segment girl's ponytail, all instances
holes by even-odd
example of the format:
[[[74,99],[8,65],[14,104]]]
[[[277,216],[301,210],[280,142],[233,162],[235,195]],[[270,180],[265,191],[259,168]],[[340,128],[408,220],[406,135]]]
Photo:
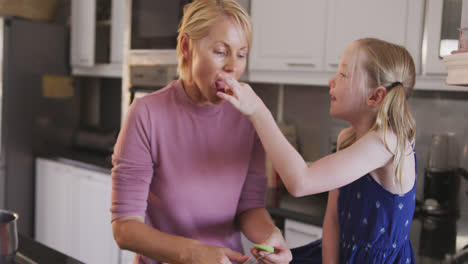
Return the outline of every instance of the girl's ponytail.
[[[414,152],[406,153],[407,144],[408,140],[414,147],[415,129],[415,122],[408,105],[405,90],[401,82],[389,90],[377,114],[376,121],[372,128],[373,130],[382,129],[384,137],[384,142],[388,150],[394,153],[393,167],[392,171],[394,176],[394,183],[401,183],[402,171],[405,155],[411,154]],[[388,129],[397,135],[397,145],[395,151],[388,148],[386,136]]]
[[[407,100],[412,93],[415,82],[415,67],[414,62],[410,54],[404,47],[381,40],[373,38],[364,38],[357,41],[360,52],[363,51],[366,59],[356,66],[361,73],[362,81],[360,88],[361,93],[365,98],[369,93],[369,89],[374,89],[377,87],[386,87],[387,93],[377,112],[376,118],[371,130],[382,130],[384,137],[384,143],[388,150],[394,154],[393,167],[394,182],[401,185],[402,171],[405,155],[413,154],[415,143],[415,122],[411,114]],[[343,135],[343,140],[338,149],[343,149],[351,145],[357,140],[355,132],[350,130],[347,135]],[[390,149],[387,143],[387,132],[393,132],[397,138],[397,144],[395,149]],[[407,153],[408,143],[413,151]]]

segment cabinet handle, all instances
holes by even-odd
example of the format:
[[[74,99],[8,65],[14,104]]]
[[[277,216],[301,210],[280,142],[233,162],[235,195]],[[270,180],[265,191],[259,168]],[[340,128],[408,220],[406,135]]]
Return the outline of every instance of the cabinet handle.
[[[333,67],[337,68],[339,65],[340,64],[333,63],[329,63],[330,68],[331,67]]]
[[[314,68],[315,66],[315,64],[311,63],[288,63],[286,64],[290,67],[307,67]]]

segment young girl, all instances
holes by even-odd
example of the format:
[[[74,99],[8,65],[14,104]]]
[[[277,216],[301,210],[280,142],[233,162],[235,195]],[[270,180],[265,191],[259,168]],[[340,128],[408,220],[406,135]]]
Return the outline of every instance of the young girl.
[[[352,42],[345,50],[340,61],[338,71],[329,81],[331,101],[330,112],[332,116],[349,122],[351,126],[341,131],[338,137],[338,151],[307,166],[304,160],[282,135],[269,111],[248,85],[227,77],[223,78],[234,95],[218,92],[218,96],[227,100],[251,120],[275,169],[279,174],[289,192],[295,196],[303,196],[330,190],[323,228],[323,240],[293,250],[293,263],[358,263],[415,263],[413,252],[408,236],[415,206],[416,178],[414,147],[415,124],[408,107],[407,100],[411,94],[415,81],[415,69],[413,60],[407,50],[400,46],[377,39],[367,38]]]

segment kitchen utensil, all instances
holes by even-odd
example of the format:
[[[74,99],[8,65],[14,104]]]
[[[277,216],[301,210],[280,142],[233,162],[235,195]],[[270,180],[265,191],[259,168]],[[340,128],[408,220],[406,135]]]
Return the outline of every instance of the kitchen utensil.
[[[4,263],[13,260],[14,257],[18,249],[18,243],[17,224],[18,214],[11,211],[5,210],[0,210],[0,263]]]

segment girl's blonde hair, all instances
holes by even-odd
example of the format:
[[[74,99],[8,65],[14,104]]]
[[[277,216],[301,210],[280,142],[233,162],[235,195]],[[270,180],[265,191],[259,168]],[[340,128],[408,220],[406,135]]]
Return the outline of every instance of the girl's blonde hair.
[[[404,47],[381,40],[372,38],[365,38],[356,41],[356,50],[354,58],[353,72],[358,72],[361,76],[360,94],[367,96],[370,92],[369,88],[373,89],[382,86],[387,89],[387,94],[379,108],[373,125],[370,130],[377,130],[382,129],[384,137],[384,143],[388,150],[392,152],[388,146],[386,138],[388,130],[392,131],[397,137],[397,145],[394,153],[393,168],[394,182],[401,184],[402,171],[407,144],[408,140],[414,149],[415,131],[415,122],[409,109],[407,99],[411,96],[415,82],[415,67],[413,59],[409,53]],[[356,135],[353,130],[344,137],[338,149],[343,149],[353,144],[356,140]],[[363,52],[366,56],[359,56],[359,52]],[[366,58],[357,62],[358,57]]]
[[[190,42],[190,49],[193,40],[197,40],[207,36],[211,27],[215,23],[217,19],[224,16],[234,18],[243,29],[248,42],[249,48],[251,44],[252,26],[250,17],[246,10],[235,1],[237,0],[196,0],[184,6],[183,17],[179,25],[177,41],[177,48],[178,66],[177,70],[179,77],[183,79],[187,77],[188,63],[184,57],[180,45],[180,39],[185,33],[188,37]]]

